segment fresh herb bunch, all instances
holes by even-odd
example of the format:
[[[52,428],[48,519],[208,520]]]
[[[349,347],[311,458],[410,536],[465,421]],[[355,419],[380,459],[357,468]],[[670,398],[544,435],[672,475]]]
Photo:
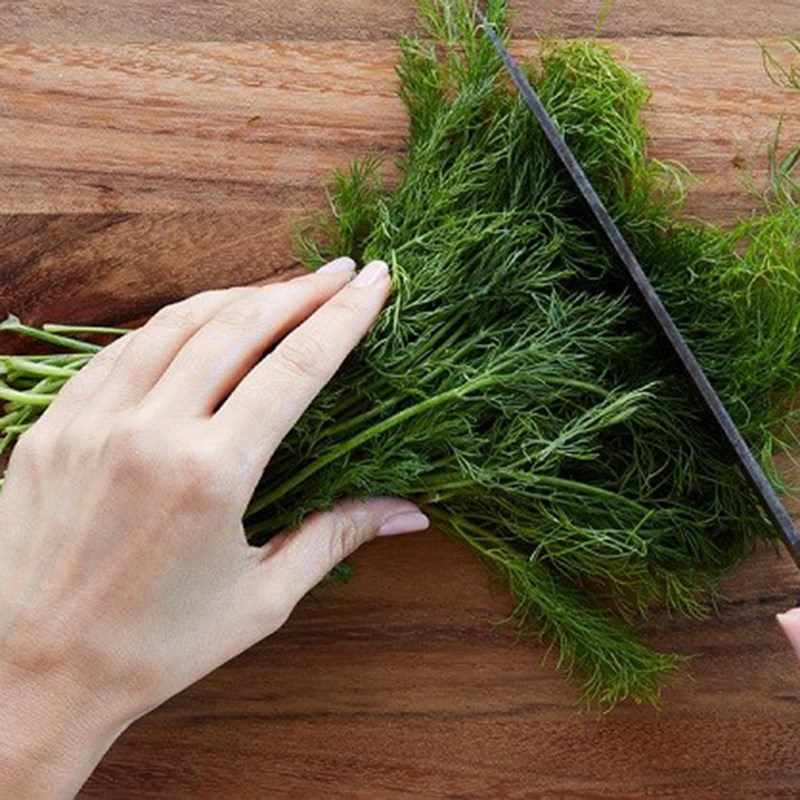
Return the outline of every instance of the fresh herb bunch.
[[[310,269],[341,253],[391,262],[395,293],[375,327],[277,451],[249,507],[245,525],[254,543],[345,496],[406,495],[422,503],[439,528],[461,538],[497,569],[510,587],[522,631],[535,631],[558,650],[558,663],[582,682],[584,699],[610,705],[623,698],[656,702],[659,686],[683,658],[648,648],[641,633],[653,608],[693,616],[703,614],[720,578],[745,556],[756,539],[773,535],[756,501],[608,252],[529,112],[509,85],[495,51],[477,26],[470,0],[425,0],[420,6],[424,34],[401,39],[400,92],[409,112],[408,148],[394,189],[383,187],[378,164],[366,159],[333,179],[330,214],[311,219],[300,236],[301,259]],[[738,423],[773,476],[772,453],[789,442],[790,402],[800,387],[800,195],[795,178],[797,152],[775,163],[764,212],[729,229],[680,220],[681,171],[648,158],[641,112],[649,94],[641,80],[596,42],[545,42],[528,75],[636,252]],[[26,329],[13,319],[6,328],[44,338],[64,351],[57,356],[3,357],[5,414],[0,421],[8,445],[32,422],[67,378],[91,357],[91,347],[67,331]],[[506,36],[506,3],[490,0],[486,14]]]

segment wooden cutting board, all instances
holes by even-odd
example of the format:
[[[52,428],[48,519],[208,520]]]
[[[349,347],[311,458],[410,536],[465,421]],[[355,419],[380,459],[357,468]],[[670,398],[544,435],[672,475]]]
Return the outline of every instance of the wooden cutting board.
[[[509,600],[461,545],[433,532],[370,544],[356,557],[357,577],[349,586],[321,589],[303,603],[283,630],[134,725],[115,746],[83,792],[85,798],[401,798],[682,798],[723,800],[800,797],[800,673],[772,618],[797,601],[797,573],[784,555],[764,550],[730,582],[721,617],[694,622],[654,620],[656,643],[687,653],[701,653],[688,679],[664,691],[664,709],[622,707],[603,717],[581,713],[564,677],[537,663],[541,652],[496,623],[509,612]],[[0,0],[0,316],[11,310],[30,321],[116,322],[143,317],[164,303],[208,287],[251,282],[292,272],[290,233],[302,210],[324,204],[323,181],[331,169],[364,152],[395,156],[403,147],[406,117],[394,91],[395,35],[414,26],[410,0],[307,0],[281,4],[246,0],[221,2]],[[717,221],[730,221],[756,204],[741,191],[751,165],[783,114],[786,136],[800,137],[800,98],[773,86],[764,73],[755,39],[776,43],[781,34],[800,31],[799,0],[616,0],[603,28],[654,90],[649,116],[655,156],[680,159],[699,176],[687,210]],[[533,52],[533,31],[592,34],[601,5],[580,0],[516,3],[517,53]]]

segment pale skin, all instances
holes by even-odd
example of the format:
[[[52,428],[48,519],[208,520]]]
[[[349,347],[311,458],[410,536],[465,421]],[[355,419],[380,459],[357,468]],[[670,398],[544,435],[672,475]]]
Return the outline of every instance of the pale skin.
[[[142,328],[108,347],[67,385],[41,419],[19,442],[10,461],[0,502],[0,795],[18,800],[73,797],[112,743],[133,721],[280,627],[298,602],[333,566],[371,538],[426,529],[429,521],[412,502],[394,498],[346,501],[257,548],[246,543],[241,518],[255,485],[279,443],[371,326],[390,291],[387,265],[373,261],[354,278],[355,263],[343,257],[314,274],[279,285],[206,292],[164,309]],[[800,658],[800,608],[777,618]]]
[[[383,262],[373,262],[356,275],[353,260],[342,257],[316,273],[278,285],[205,292],[160,311],[149,323],[107,348],[68,383],[42,417],[20,440],[9,462],[0,507],[0,798],[73,798],[113,741],[136,719],[280,627],[298,601],[342,559],[372,537],[424,530],[429,521],[412,502],[394,498],[347,501],[256,549],[246,542],[241,518],[256,483],[279,443],[371,326],[390,292],[389,270]]]

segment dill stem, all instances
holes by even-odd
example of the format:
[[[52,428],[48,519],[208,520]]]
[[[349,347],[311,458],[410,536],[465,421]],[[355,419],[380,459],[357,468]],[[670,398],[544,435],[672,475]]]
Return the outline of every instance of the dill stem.
[[[19,322],[7,320],[0,324],[0,330],[23,335],[36,339],[73,351],[85,353],[96,353],[102,350],[101,346],[69,337],[64,336],[26,325]]]
[[[16,436],[20,435],[26,431],[35,423],[30,422],[28,423],[10,425],[5,428],[5,433],[8,434],[16,435]]]
[[[444,532],[454,534],[467,543],[470,547],[483,556],[502,565],[506,565],[506,560],[495,550],[484,545],[483,542],[490,542],[504,548],[509,548],[509,543],[490,531],[462,517],[449,514],[434,506],[425,505],[423,509],[425,513],[433,523],[446,527]],[[464,535],[463,530],[472,531],[474,537]],[[534,562],[529,562],[529,567],[532,571],[536,566]]]
[[[535,484],[570,490],[579,493],[593,496],[606,500],[623,503],[644,514],[648,514],[652,512],[633,499],[598,486],[551,475],[531,474],[527,477]],[[442,491],[472,487],[477,483],[474,477],[464,477],[461,473],[453,472],[449,473],[442,473],[425,478],[426,489],[412,490],[412,494],[428,491],[432,488]]]
[[[101,335],[121,336],[130,333],[131,329],[102,326],[61,324],[51,323],[47,323],[42,326],[44,331],[58,334],[71,333]]]
[[[332,437],[354,428],[360,427],[372,419],[393,406],[401,399],[399,395],[391,396],[387,399],[383,400],[357,416],[352,417],[326,429],[326,436]],[[419,383],[420,387],[427,385],[440,375],[444,368],[440,365],[427,373]],[[451,358],[456,360],[471,349],[475,342],[467,342],[464,346],[453,352]],[[465,325],[462,324],[449,338],[448,342],[455,341],[464,333]],[[415,358],[411,361],[419,360],[418,355],[424,354],[424,348],[415,352]],[[431,344],[441,337],[437,336],[431,336],[426,345]],[[382,388],[386,391],[390,391],[392,387],[387,387],[384,383]],[[354,404],[345,404],[345,408],[350,407]],[[449,346],[446,341],[442,348]]]
[[[33,361],[26,357],[16,356],[9,356],[2,359],[9,369],[9,374],[13,372],[24,375],[60,377],[68,378],[75,374],[77,370],[66,367],[61,367],[43,362]]]
[[[48,394],[43,394],[32,391],[18,391],[6,385],[0,384],[0,399],[12,402],[17,405],[28,406],[48,406],[54,398],[54,395]]]
[[[377,415],[396,404],[400,398],[395,394],[368,409],[357,416],[345,420],[338,424],[326,428],[326,436],[332,437],[354,428],[360,427]],[[391,391],[391,386],[387,386],[386,381],[376,380],[373,385],[380,391],[376,391],[370,386],[360,390],[358,395],[347,397],[345,401],[334,408],[335,416],[350,409],[372,391],[375,395],[385,394]],[[444,334],[448,333],[453,323],[445,324],[425,341],[425,347],[415,349],[413,356],[407,367],[409,370],[415,362],[420,361],[427,351],[434,349],[434,345],[438,345]],[[442,347],[443,350],[452,342],[456,342],[464,332],[466,323],[462,323],[449,337]],[[439,366],[425,375],[419,385],[424,385],[430,382],[441,373],[443,367]],[[468,347],[462,347],[451,356],[455,358]],[[458,322],[460,318],[455,316],[454,321]]]
[[[6,426],[14,424],[18,422],[20,418],[23,414],[23,410],[15,410],[17,411],[12,411],[0,417],[0,430],[4,430]]]
[[[371,419],[397,404],[401,398],[396,396],[387,400],[383,400],[378,403],[373,404],[372,407],[358,415],[350,418],[330,427],[325,430],[326,437],[332,438],[355,427],[360,427]]]
[[[24,358],[28,361],[55,364],[79,364],[86,363],[95,353],[71,353],[26,354]],[[0,332],[8,329],[0,324]],[[4,356],[7,358],[13,356]]]
[[[486,375],[478,379],[432,397],[398,412],[347,440],[320,457],[269,492],[254,497],[245,515],[248,517],[280,499],[293,489],[325,466],[375,437],[405,421],[452,399],[463,395],[490,382]]]

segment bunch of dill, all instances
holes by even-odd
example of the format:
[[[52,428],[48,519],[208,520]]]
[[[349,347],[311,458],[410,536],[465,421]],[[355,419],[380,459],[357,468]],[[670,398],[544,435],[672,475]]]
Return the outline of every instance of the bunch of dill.
[[[585,699],[609,705],[623,698],[655,701],[662,682],[682,658],[649,648],[640,632],[653,608],[692,616],[702,614],[718,580],[747,553],[755,539],[772,535],[750,491],[608,252],[528,111],[509,85],[495,51],[477,26],[469,0],[427,0],[420,5],[424,35],[401,40],[400,92],[410,115],[408,146],[396,188],[384,189],[376,162],[362,161],[333,179],[330,214],[311,219],[300,238],[301,259],[310,269],[341,253],[390,261],[395,293],[371,334],[286,438],[263,478],[245,518],[250,539],[255,542],[344,496],[405,495],[420,501],[439,528],[463,539],[506,578],[522,631],[535,631],[557,649],[559,664],[580,680]],[[774,181],[762,214],[728,229],[679,221],[681,192],[675,171],[647,157],[641,110],[648,97],[644,83],[596,42],[545,42],[529,77],[630,242],[736,420],[774,474],[771,456],[788,436],[789,402],[800,386],[800,207],[794,174],[797,153],[774,165]],[[2,359],[6,372],[0,395],[8,401],[0,424],[8,444],[29,425],[67,377],[89,359],[88,345],[62,333],[27,329],[14,320],[6,328],[46,338],[63,350],[58,356]],[[491,0],[486,14],[505,35],[505,2]]]

